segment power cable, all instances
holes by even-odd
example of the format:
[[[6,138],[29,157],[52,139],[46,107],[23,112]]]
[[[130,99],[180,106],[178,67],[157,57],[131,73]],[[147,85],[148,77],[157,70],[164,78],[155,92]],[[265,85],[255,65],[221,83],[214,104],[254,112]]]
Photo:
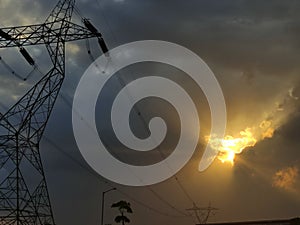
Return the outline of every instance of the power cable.
[[[192,199],[190,195],[184,187],[182,183],[181,183],[179,179],[175,174],[174,176],[175,180],[178,184],[178,185],[182,191],[189,201],[191,201],[192,204],[195,204],[194,200]],[[109,24],[107,19],[104,13],[100,13],[103,15],[104,21],[109,29],[116,43],[117,38]],[[147,124],[145,120],[139,111],[138,112],[141,117],[141,119],[147,131]],[[100,0],[96,0],[97,3],[101,10],[100,11],[100,12],[104,12],[104,11],[99,1]],[[122,79],[118,77],[118,79],[121,85],[124,85],[125,83]],[[164,156],[163,152],[160,150],[159,149],[159,147],[157,147],[161,155],[162,156]],[[128,96],[132,98],[128,92]],[[118,72],[121,74],[121,71]],[[171,169],[169,166],[169,165],[167,166]],[[134,108],[137,107],[136,105]]]
[[[103,183],[109,186],[110,187],[115,188],[114,186],[107,182],[106,182],[99,178],[99,175],[92,171],[81,163],[80,161],[75,158],[70,154],[65,151],[53,141],[45,135],[44,136],[44,140],[50,144],[54,149],[62,154],[70,160],[77,164],[79,166],[102,183]],[[161,211],[150,206],[139,200],[138,200],[124,191],[121,190],[116,188],[116,192],[117,191],[124,196],[130,199],[134,202],[146,208],[151,211],[164,216],[180,218],[189,217],[189,215],[180,216],[178,215],[174,215],[164,212]]]
[[[186,217],[190,216],[190,215],[186,213],[181,211],[171,204],[155,191],[150,187],[147,186],[147,187],[153,195],[154,195],[162,202],[173,210],[177,212]],[[76,110],[74,111],[77,116],[79,116],[79,118],[85,121],[88,126],[90,126],[85,120],[77,111],[76,109],[73,109],[72,104],[61,92],[59,95],[61,98],[65,103],[71,110]]]
[[[41,73],[41,72],[38,68],[37,66],[33,68],[35,69],[32,71],[24,78],[15,72],[8,64],[3,61],[2,62],[9,71],[14,75],[20,79],[21,79],[25,80],[29,78],[34,71],[34,70],[38,69],[39,72]],[[175,209],[179,212],[181,211],[177,209],[175,207],[170,204],[154,191],[152,189],[151,192],[163,202],[169,206],[173,209]],[[75,8],[75,12],[76,12],[80,15],[79,9]],[[183,213],[181,212],[181,214],[184,214],[186,217],[187,215]],[[71,108],[71,104],[67,104],[70,106]],[[91,53],[90,55],[92,55]],[[112,33],[112,30],[111,31]]]
[[[172,209],[184,216],[179,216],[181,217],[185,217],[190,216],[185,213],[182,212],[160,196],[159,194],[152,189],[150,187],[150,191],[161,201]],[[73,111],[72,104],[62,93],[59,93],[59,95],[66,105]],[[86,167],[85,167],[80,163],[64,151],[61,151],[64,155],[70,158],[83,168],[86,169]],[[55,143],[45,136],[45,140],[54,147],[59,150],[61,150]],[[35,69],[42,75],[44,75],[41,71],[37,65],[36,64]],[[10,70],[13,71],[9,65],[5,63]],[[7,109],[7,107],[5,107],[1,102],[1,107]],[[143,202],[136,200],[134,201],[137,202],[140,204]],[[17,76],[18,78],[23,80],[24,79],[20,76]],[[160,213],[164,215],[168,215],[170,214],[164,213]],[[133,198],[133,197],[127,194],[132,200]],[[126,192],[122,192],[123,196],[125,193]],[[77,111],[77,115],[80,116],[78,112]],[[151,210],[155,212],[154,208]],[[173,217],[176,215],[172,215]],[[179,217],[178,214],[177,217]],[[155,211],[157,212],[157,210]]]

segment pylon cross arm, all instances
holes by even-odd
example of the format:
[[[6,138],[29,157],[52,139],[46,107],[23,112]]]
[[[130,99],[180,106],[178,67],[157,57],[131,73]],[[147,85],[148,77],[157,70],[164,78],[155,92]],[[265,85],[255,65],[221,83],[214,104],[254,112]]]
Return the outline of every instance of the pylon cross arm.
[[[0,48],[18,47],[25,46],[47,44],[56,43],[60,41],[66,42],[79,40],[84,39],[97,37],[98,35],[92,32],[86,28],[80,25],[71,22],[61,21],[60,20],[54,23],[48,23],[32,25],[2,28],[0,31]],[[62,32],[61,27],[62,23],[64,23],[64,29]]]

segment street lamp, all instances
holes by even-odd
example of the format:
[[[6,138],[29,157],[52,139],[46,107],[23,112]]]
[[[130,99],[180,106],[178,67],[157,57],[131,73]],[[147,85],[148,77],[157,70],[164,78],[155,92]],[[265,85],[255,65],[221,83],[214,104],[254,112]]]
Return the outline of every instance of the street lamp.
[[[102,201],[101,216],[101,225],[103,225],[104,217],[104,201],[105,199],[104,198],[106,193],[108,193],[108,192],[116,190],[116,188],[112,188],[103,192],[102,193]]]

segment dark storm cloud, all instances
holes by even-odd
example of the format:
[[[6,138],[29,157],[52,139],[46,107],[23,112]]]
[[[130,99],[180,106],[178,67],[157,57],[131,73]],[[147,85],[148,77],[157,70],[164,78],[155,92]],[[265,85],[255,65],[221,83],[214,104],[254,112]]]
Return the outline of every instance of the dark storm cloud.
[[[294,127],[290,130],[291,123],[286,127],[276,133],[272,139],[265,140],[259,143],[253,148],[246,150],[240,160],[237,160],[235,170],[235,195],[240,197],[240,202],[247,202],[247,204],[241,204],[237,213],[243,217],[248,218],[251,213],[258,215],[260,217],[268,218],[293,217],[298,214],[299,208],[299,197],[300,179],[298,175],[300,154],[299,150],[300,145],[290,140],[285,139],[286,132],[290,132],[296,128]],[[282,210],[283,204],[287,207],[284,214]],[[299,118],[296,118],[290,122],[298,122]],[[299,132],[299,127],[297,127],[297,132]],[[273,207],[269,207],[271,202]]]
[[[294,96],[300,96],[297,86],[299,79],[300,2],[295,0],[279,1],[243,0],[213,1],[143,1],[135,0],[113,1],[99,1],[100,5],[94,0],[77,0],[77,5],[83,15],[89,18],[102,32],[110,48],[132,41],[147,39],[158,39],[182,44],[198,54],[206,61],[216,74],[225,92],[230,119],[241,116],[243,121],[249,118],[256,117],[259,110],[269,108],[268,104],[275,105],[274,96],[282,92],[286,93],[291,86],[295,87]],[[295,216],[299,209],[299,201],[272,186],[272,177],[277,171],[290,166],[299,165],[299,146],[298,141],[300,121],[298,109],[285,125],[276,131],[273,138],[264,140],[241,155],[241,160],[245,160],[251,167],[238,163],[233,169],[231,183],[227,184],[225,171],[215,165],[206,173],[199,174],[196,170],[202,152],[198,150],[191,164],[179,174],[183,183],[196,201],[205,204],[210,200],[224,210],[217,215],[216,220],[254,219]],[[67,51],[67,76],[62,90],[69,103],[64,102],[60,97],[51,116],[45,135],[55,142],[61,150],[56,149],[44,139],[42,143],[42,152],[55,213],[59,223],[72,225],[97,224],[99,219],[99,206],[101,192],[107,187],[102,182],[106,179],[90,174],[91,169],[83,160],[74,141],[72,131],[70,103],[79,79],[90,62],[85,44],[81,41],[73,44],[79,47],[79,51]],[[14,25],[43,22],[46,16],[57,1],[9,0],[0,0],[0,25]],[[21,96],[41,75],[34,75],[24,88],[18,87],[19,82],[0,67],[1,75],[1,102],[3,101],[2,93],[6,96],[4,102],[11,104],[13,95]],[[132,224],[192,224],[190,219],[176,219],[152,214],[151,220],[145,212],[150,213],[137,204],[133,203],[135,211]],[[177,207],[183,210],[191,205],[173,179],[154,187]],[[172,208],[167,207],[146,189],[127,189],[120,187],[142,200],[161,210],[176,214]],[[6,53],[2,49],[0,53],[6,57],[16,71],[30,70],[21,57],[15,58],[17,51]],[[44,51],[38,55],[33,48],[29,48],[30,53],[34,56],[45,72],[50,61]],[[117,193],[107,199],[107,204],[125,197]],[[91,41],[92,52],[96,56],[100,54],[96,41]],[[107,220],[114,216],[107,205]],[[135,75],[125,71],[125,75],[131,80]],[[70,159],[60,151],[65,151],[76,160]],[[84,169],[74,162],[78,161],[89,169]],[[144,135],[135,127],[137,135]],[[153,66],[152,71],[163,71]],[[107,92],[107,98],[112,99],[111,93]],[[78,23],[80,18],[76,14]],[[183,77],[178,75],[177,80]]]
[[[296,172],[299,168],[300,158],[300,145],[298,141],[299,140],[300,124],[299,103],[298,105],[298,109],[290,116],[290,120],[277,131],[271,139],[266,139],[262,141],[252,148],[245,151],[245,152],[241,158],[241,162],[237,161],[238,167],[244,168],[244,170],[253,171],[247,175],[256,176],[261,176],[262,179],[267,179],[269,182],[269,187],[272,183],[271,181],[279,170],[285,171],[285,168],[290,168],[295,174],[294,178],[294,182],[297,183],[296,192],[296,197],[300,195],[299,186],[300,178],[296,176]],[[299,204],[299,200],[295,197],[295,204]],[[240,170],[236,167],[236,171]],[[276,188],[274,191],[276,192]],[[285,199],[281,199],[282,201]]]
[[[296,60],[299,58],[299,52],[293,47],[298,44],[299,31],[296,28],[299,23],[298,9],[300,8],[298,1],[272,1],[272,3],[264,1],[191,1],[184,3],[180,1],[163,1],[158,3],[154,1],[125,1],[125,3],[116,6],[107,4],[105,8],[111,12],[106,14],[111,22],[115,25],[112,29],[118,32],[117,39],[123,39],[122,36],[130,37],[131,40],[148,39],[165,39],[185,45],[198,53],[210,63],[217,64],[222,67],[249,71],[253,73],[258,70],[264,73],[273,75],[274,74],[280,75],[284,72],[292,71],[299,68]]]

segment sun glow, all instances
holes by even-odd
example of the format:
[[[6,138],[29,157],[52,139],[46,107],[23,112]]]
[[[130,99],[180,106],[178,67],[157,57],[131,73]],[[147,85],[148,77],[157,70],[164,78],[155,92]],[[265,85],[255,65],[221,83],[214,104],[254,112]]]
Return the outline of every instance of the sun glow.
[[[255,123],[253,121],[245,125],[241,125],[241,129],[237,129],[237,126],[227,130],[230,135],[220,138],[213,134],[204,138],[209,147],[217,152],[218,152],[217,158],[223,163],[229,163],[233,166],[237,154],[241,154],[245,149],[250,148],[254,146],[259,142],[263,140],[268,138],[272,138],[277,129],[285,123],[287,119],[296,109],[294,101],[299,100],[299,97],[295,95],[293,87],[288,90],[288,92],[283,95],[280,100],[276,101],[276,107],[273,107],[266,112],[262,115],[258,115],[258,119]],[[241,132],[233,132],[229,133],[233,129]],[[248,127],[245,129],[243,128]]]
[[[221,139],[212,138],[210,141],[210,145],[213,149],[217,149],[219,151],[218,158],[222,163],[230,162],[233,166],[235,157],[236,154],[240,154],[245,148],[254,146],[255,145],[257,141],[253,134],[252,129],[248,128],[242,131],[241,131],[237,137],[235,137],[228,135]],[[207,140],[209,140],[209,137],[207,137]]]
[[[259,125],[249,128],[249,127],[241,131],[236,135],[233,136],[229,135],[225,136],[223,139],[217,138],[213,136],[207,136],[205,141],[209,142],[210,147],[218,151],[219,153],[217,157],[222,163],[229,163],[233,166],[237,154],[241,154],[246,148],[255,146],[257,142],[267,138],[272,138],[276,128],[274,125],[272,120],[263,120]]]

